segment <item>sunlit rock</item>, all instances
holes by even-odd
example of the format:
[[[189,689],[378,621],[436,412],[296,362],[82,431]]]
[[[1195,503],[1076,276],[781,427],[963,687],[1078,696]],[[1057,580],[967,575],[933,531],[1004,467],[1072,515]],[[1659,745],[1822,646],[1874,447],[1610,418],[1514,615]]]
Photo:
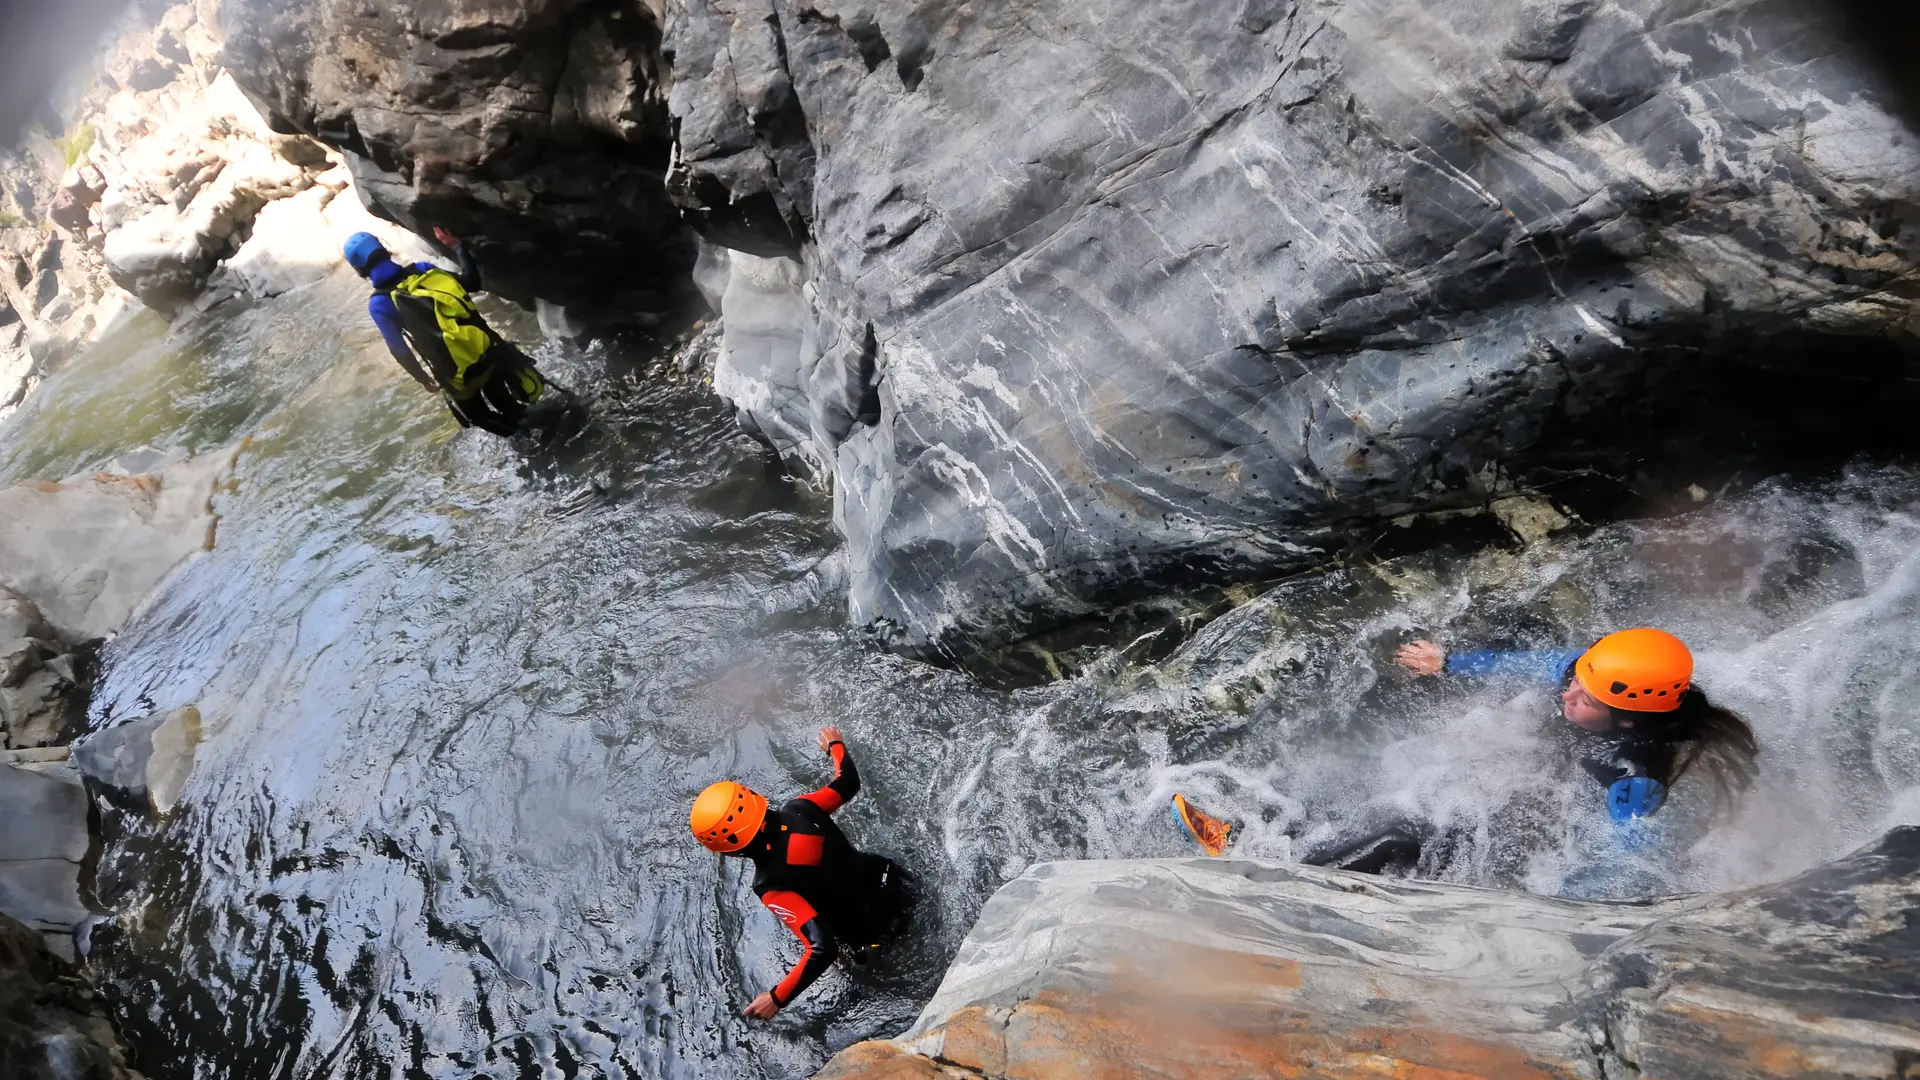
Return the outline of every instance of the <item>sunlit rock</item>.
[[[75,743],[72,758],[83,775],[131,796],[144,796],[152,809],[163,816],[174,808],[193,767],[196,751],[202,737],[202,723],[198,708],[187,706],[170,712],[115,725]]]
[[[270,203],[261,209],[253,221],[251,235],[226,264],[226,269],[242,280],[251,295],[257,298],[277,296],[324,277],[341,262],[340,244],[325,214],[326,205],[335,198],[335,193],[317,185],[296,196]]]
[[[102,638],[118,630],[149,593],[184,560],[211,547],[217,520],[210,500],[231,469],[233,454],[225,451],[174,463],[155,473],[123,475],[110,472],[73,477],[59,483],[31,483],[0,490],[0,583],[31,599],[48,622],[66,641],[81,642]]]
[[[1920,968],[1911,913],[1920,902],[1920,828],[1905,828],[1854,854],[1792,880],[1715,898],[1624,904],[1585,903],[1243,860],[1163,860],[1040,864],[1005,886],[989,901],[919,1021],[896,1041],[855,1045],[827,1064],[819,1080],[979,1080],[1047,1076],[1230,1078],[1285,1075],[1482,1077],[1497,1080],[1647,1075],[1702,1077],[1894,1077],[1920,1048]]]

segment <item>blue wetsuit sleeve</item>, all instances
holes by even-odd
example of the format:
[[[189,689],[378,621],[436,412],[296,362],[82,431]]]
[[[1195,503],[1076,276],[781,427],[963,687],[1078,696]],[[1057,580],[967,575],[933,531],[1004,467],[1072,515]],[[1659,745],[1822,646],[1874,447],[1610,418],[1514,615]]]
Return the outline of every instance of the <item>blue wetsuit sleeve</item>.
[[[432,379],[424,369],[405,338],[398,312],[390,296],[384,293],[377,293],[368,300],[369,313],[394,358],[407,373],[422,385],[430,389],[436,388]]]
[[[1470,678],[1506,678],[1557,684],[1575,660],[1582,654],[1582,650],[1462,650],[1448,653],[1445,669],[1446,674]]]

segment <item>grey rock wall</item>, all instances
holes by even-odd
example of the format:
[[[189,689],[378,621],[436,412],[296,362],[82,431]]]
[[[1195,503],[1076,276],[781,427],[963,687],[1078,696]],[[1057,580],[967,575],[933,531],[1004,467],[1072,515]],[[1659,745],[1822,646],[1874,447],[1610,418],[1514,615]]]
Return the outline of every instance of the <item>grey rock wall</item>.
[[[1903,1077],[1920,1052],[1920,923],[1920,828],[1903,828],[1861,851],[1791,881],[1718,897],[1635,904],[1583,903],[1248,860],[1160,860],[1051,863],[1033,867],[990,899],[918,1023],[898,1039],[849,1047],[817,1074],[821,1080],[977,1080],[1006,1077],[1445,1076],[1557,1080],[1635,1077]]]
[[[582,315],[651,319],[692,293],[693,231],[740,256],[700,271],[733,325],[714,382],[781,454],[833,487],[856,620],[890,623],[909,648],[958,650],[1020,638],[1183,580],[1245,580],[1317,561],[1404,512],[1487,502],[1534,466],[1576,468],[1651,445],[1653,416],[1683,419],[1699,395],[1863,376],[1811,406],[1838,414],[1899,376],[1895,352],[1912,344],[1916,145],[1863,54],[1841,44],[1829,9],[1797,0],[970,0],[514,0],[420,0],[407,4],[223,0],[227,63],[276,124],[349,150],[364,198],[419,231],[435,220],[472,235],[491,282]]]
[[[89,914],[79,895],[80,867],[89,849],[87,797],[77,774],[61,769],[37,771],[0,762],[0,811],[7,825],[0,837],[0,912],[42,931],[69,932]]]
[[[1568,447],[1575,436],[1622,432],[1708,356],[1758,358],[1783,341],[1823,340],[1840,356],[1909,332],[1916,143],[1809,5],[1681,0],[1252,0],[1215,4],[813,2],[701,0],[668,11],[683,190],[769,200],[786,214],[771,241],[805,226],[809,345],[782,375],[750,356],[738,381],[777,391],[742,403],[766,431],[810,420],[798,454],[833,477],[858,617],[896,622],[912,642],[1000,641],[1095,608],[1143,579],[1250,574],[1316,558],[1380,516],[1487,498],[1507,470]],[[879,409],[850,425],[838,403],[872,393]]]
[[[525,304],[546,298],[593,324],[647,322],[686,304],[693,293],[686,278],[696,254],[663,185],[672,132],[661,95],[658,0],[428,0],[399,4],[366,4],[350,0],[222,0],[223,61],[279,129],[309,134],[347,152],[360,191],[374,212],[426,236],[437,223],[468,239],[492,291]]]

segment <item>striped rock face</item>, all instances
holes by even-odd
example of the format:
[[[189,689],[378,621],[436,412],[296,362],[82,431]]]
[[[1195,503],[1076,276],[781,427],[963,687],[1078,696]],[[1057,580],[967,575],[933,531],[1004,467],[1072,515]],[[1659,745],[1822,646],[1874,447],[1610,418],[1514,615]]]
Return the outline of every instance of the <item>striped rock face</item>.
[[[1920,1049],[1920,963],[1911,913],[1920,902],[1920,829],[1902,829],[1857,854],[1783,884],[1723,896],[1636,904],[1581,903],[1257,862],[1181,860],[1041,864],[1004,888],[988,905],[921,1020],[897,1041],[858,1043],[827,1063],[819,1080],[1128,1077],[1468,1078],[1896,1076]]]

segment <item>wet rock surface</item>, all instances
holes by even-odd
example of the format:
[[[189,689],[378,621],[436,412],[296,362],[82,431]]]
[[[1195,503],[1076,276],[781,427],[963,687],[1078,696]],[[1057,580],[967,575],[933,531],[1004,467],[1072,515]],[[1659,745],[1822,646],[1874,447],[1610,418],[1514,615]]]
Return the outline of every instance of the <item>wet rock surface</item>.
[[[1250,861],[1175,860],[1041,864],[1001,889],[987,905],[921,1020],[897,1041],[862,1043],[842,1052],[817,1075],[828,1080],[875,1077],[1181,1076],[1185,1077],[1438,1075],[1487,1077],[1754,1076],[1898,1077],[1920,1049],[1920,979],[1912,914],[1920,897],[1920,828],[1910,828],[1799,878],[1706,901],[1682,899],[1643,904],[1578,903]]]
[[[203,736],[202,719],[197,708],[189,705],[163,714],[132,720],[95,733],[73,746],[72,754],[76,767],[85,776],[124,795],[138,797],[157,814],[169,813],[177,803],[182,789],[192,770],[196,749]]]
[[[41,771],[0,762],[0,812],[7,824],[0,842],[0,912],[41,931],[69,932],[88,914],[79,894],[81,866],[90,846],[86,793],[77,775],[67,768],[54,768]]]
[[[153,467],[153,472],[123,467],[71,477],[59,483],[27,483],[0,490],[0,581],[30,600],[52,628],[67,640],[86,643],[117,631],[155,586],[190,556],[212,548],[218,519],[211,500],[233,465],[233,451],[170,460],[148,452],[145,463],[130,457],[131,464]]]
[[[1040,4],[997,13],[909,3],[771,4],[768,18],[725,2],[677,6],[666,29],[688,186],[774,200],[805,220],[806,314],[783,370],[749,352],[731,379],[761,429],[809,433],[790,453],[833,475],[858,616],[897,623],[910,641],[1000,641],[1097,606],[1139,581],[1243,575],[1308,559],[1344,544],[1359,521],[1494,495],[1513,465],[1598,458],[1595,443],[1726,356],[1758,361],[1793,338],[1857,355],[1861,344],[1906,334],[1916,145],[1849,54],[1793,5],[1663,2],[1428,4],[1359,0],[1217,6]],[[849,424],[841,403],[867,394],[880,406]]]
[[[1589,991],[1579,999],[1581,1012],[1603,1025],[1607,1040],[1600,1051],[1607,1076],[1764,1077],[1904,1077],[1920,1059],[1920,827],[1909,826],[1890,833],[1877,844],[1780,885],[1731,893],[1677,917],[1665,919],[1607,949],[1589,972]]]
[[[714,384],[788,461],[832,484],[856,619],[887,624],[907,648],[960,653],[1024,637],[1182,583],[1245,580],[1327,558],[1390,517],[1499,499],[1542,470],[1628,464],[1674,426],[1745,439],[1749,412],[1786,412],[1779,437],[1898,384],[1911,304],[1910,232],[1920,145],[1881,104],[1889,96],[1821,11],[1787,3],[1690,4],[1681,0],[1428,4],[1405,0],[1256,0],[1228,5],[1040,3],[993,11],[892,0],[484,5],[454,1],[395,9],[226,0],[227,64],[278,125],[341,147],[375,212],[419,230],[437,220],[465,232],[503,295],[565,305],[589,327],[615,310],[657,317],[696,261],[680,221],[741,257],[702,267],[700,292],[720,300],[732,329]],[[1744,387],[1711,423],[1692,398],[1731,381]],[[1831,439],[1863,441],[1873,418],[1834,426]],[[1804,380],[1812,393],[1744,401]]]
[[[139,1074],[130,1069],[130,1055],[115,1032],[98,997],[71,964],[50,952],[37,932],[0,913],[0,1080],[138,1080]]]
[[[224,0],[220,16],[228,36],[223,61],[283,130],[304,132],[348,153],[356,179],[374,212],[424,235],[437,223],[468,239],[492,290],[527,305],[543,297],[596,324],[650,322],[683,308],[693,293],[687,277],[696,253],[663,186],[672,135],[661,90],[659,4],[619,1],[480,3],[465,0],[390,6],[339,0]]]

